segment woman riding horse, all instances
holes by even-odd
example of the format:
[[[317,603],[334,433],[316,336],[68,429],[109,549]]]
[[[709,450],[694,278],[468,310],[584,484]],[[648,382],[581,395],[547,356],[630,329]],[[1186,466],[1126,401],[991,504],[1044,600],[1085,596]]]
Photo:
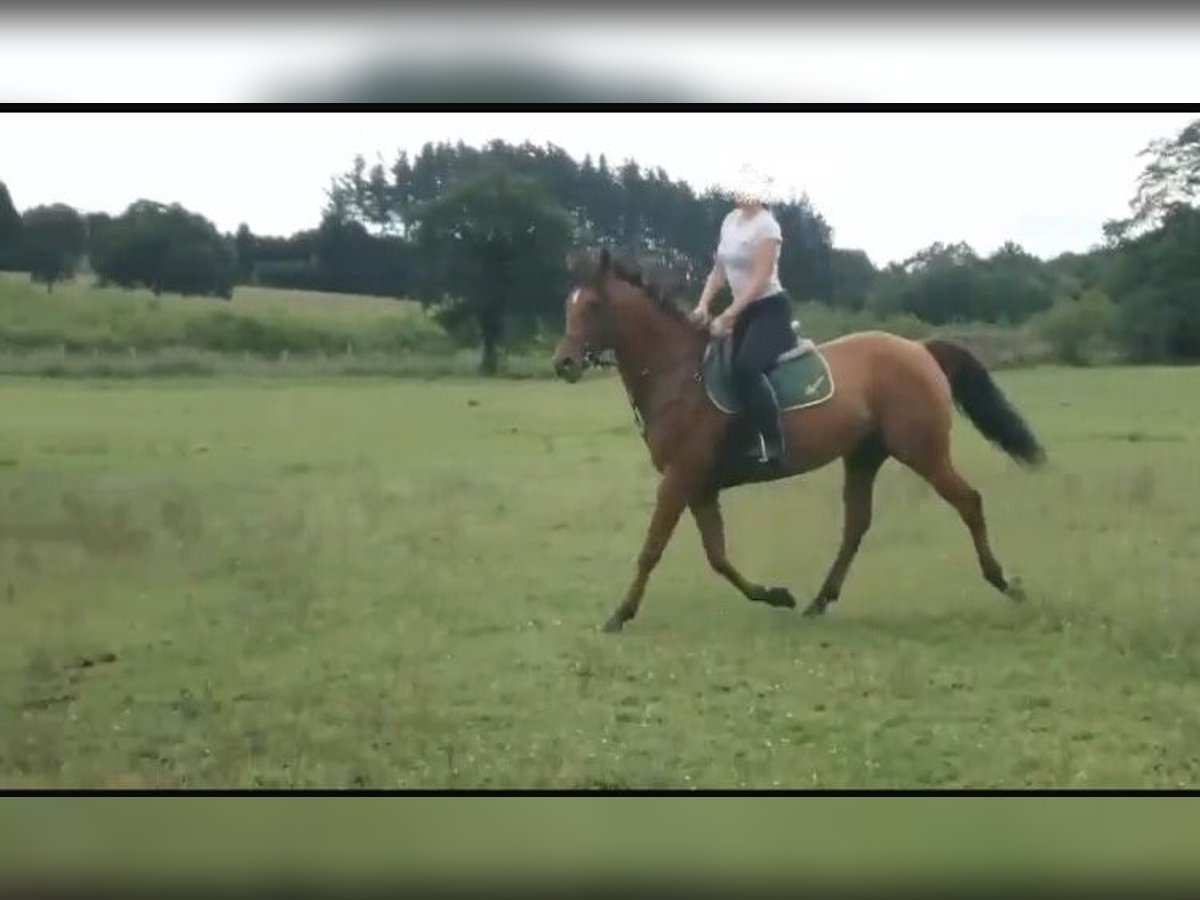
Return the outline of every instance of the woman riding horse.
[[[779,459],[783,452],[783,434],[778,399],[765,372],[778,357],[795,345],[790,301],[779,279],[778,264],[782,242],[781,226],[766,205],[772,193],[771,180],[749,166],[742,167],[735,192],[736,208],[730,211],[722,222],[714,263],[692,316],[709,325],[713,334],[722,338],[732,333],[733,346],[732,365],[737,388],[759,434],[759,458],[763,463]],[[727,283],[734,299],[729,307],[713,321],[709,308],[715,296]]]
[[[1018,462],[1036,467],[1045,459],[1041,445],[977,357],[960,345],[941,339],[914,341],[881,332],[863,332],[818,345],[838,390],[821,403],[787,412],[781,419],[784,433],[808,435],[805,441],[789,440],[778,465],[760,468],[763,478],[778,480],[813,471],[840,459],[844,462],[844,524],[838,553],[807,612],[818,615],[839,598],[848,570],[871,523],[873,484],[883,463],[893,458],[926,480],[960,516],[971,537],[983,577],[997,589],[1018,600],[1023,594],[1018,583],[1008,577],[991,549],[981,495],[962,476],[952,460],[950,438],[953,408],[957,405],[985,437]],[[604,627],[616,632],[637,615],[648,582],[684,510],[691,510],[710,566],[749,600],[793,608],[797,601],[786,588],[761,586],[745,578],[728,558],[718,493],[739,482],[714,480],[730,418],[707,397],[701,366],[710,335],[680,308],[647,286],[639,275],[622,270],[605,250],[595,265],[583,258],[575,268],[575,286],[566,299],[566,331],[554,352],[553,366],[560,378],[575,383],[598,353],[613,350],[622,382],[639,419],[651,461],[660,474],[655,505],[629,588]]]

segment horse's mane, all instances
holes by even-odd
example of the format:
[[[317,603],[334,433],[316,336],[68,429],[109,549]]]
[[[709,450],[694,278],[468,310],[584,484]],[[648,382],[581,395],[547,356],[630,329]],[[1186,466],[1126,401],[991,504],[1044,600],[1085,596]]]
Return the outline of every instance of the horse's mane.
[[[673,298],[673,287],[662,274],[647,272],[640,263],[627,260],[613,260],[612,272],[620,280],[643,291],[651,300],[657,308],[679,323],[694,331],[705,331],[704,327],[693,321],[689,315]]]

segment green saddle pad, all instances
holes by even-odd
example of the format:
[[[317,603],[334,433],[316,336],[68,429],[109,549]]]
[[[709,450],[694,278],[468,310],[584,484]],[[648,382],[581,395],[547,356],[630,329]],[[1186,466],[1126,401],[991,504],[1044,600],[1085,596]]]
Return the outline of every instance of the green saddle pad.
[[[810,340],[802,340],[797,347],[781,355],[767,375],[776,393],[781,412],[819,405],[834,396],[835,387],[832,374],[823,355]],[[710,340],[702,365],[702,376],[708,396],[717,408],[728,414],[735,414],[741,411],[742,403],[733,381],[731,363],[732,341],[727,338]]]

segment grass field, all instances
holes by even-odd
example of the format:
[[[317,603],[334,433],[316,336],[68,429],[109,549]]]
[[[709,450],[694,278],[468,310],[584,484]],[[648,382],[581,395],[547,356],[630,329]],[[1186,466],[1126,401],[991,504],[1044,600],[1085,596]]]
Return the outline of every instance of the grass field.
[[[433,376],[474,373],[478,369],[479,351],[457,347],[443,329],[414,301],[239,286],[229,301],[206,297],[153,296],[149,291],[96,287],[85,277],[57,285],[52,293],[30,282],[29,275],[0,272],[0,375],[123,378],[226,374],[295,377],[344,374]],[[506,372],[524,376],[527,366],[522,358],[509,358]]]
[[[166,315],[192,315],[205,309],[226,308],[238,313],[262,318],[278,314],[314,319],[322,323],[339,320],[358,321],[416,315],[419,309],[418,303],[390,298],[281,289],[244,285],[237,286],[230,302],[211,297],[186,297],[167,293],[157,298],[147,289],[98,288],[91,277],[81,276],[56,284],[50,293],[41,285],[32,283],[27,273],[0,270],[0,295],[10,302],[28,303],[41,302],[41,310],[48,316],[56,308],[63,317],[72,312],[77,316],[87,301],[94,310],[123,303],[141,312],[153,306],[166,311]]]
[[[597,631],[625,588],[652,504],[654,476],[618,383],[332,380],[0,381],[0,672],[0,764],[4,787],[65,786],[675,787],[1194,786],[1200,774],[1200,609],[1195,592],[1200,529],[1196,369],[1003,372],[999,378],[1048,446],[1052,465],[1038,474],[1021,473],[958,420],[955,445],[962,467],[983,493],[996,552],[1031,594],[1019,608],[984,585],[958,518],[912,475],[890,463],[881,477],[875,520],[841,602],[821,621],[745,603],[706,567],[694,527],[685,519],[652,581],[641,616],[616,637]],[[731,556],[751,578],[812,594],[834,554],[840,530],[839,472],[833,467],[800,480],[741,488],[725,497]]]

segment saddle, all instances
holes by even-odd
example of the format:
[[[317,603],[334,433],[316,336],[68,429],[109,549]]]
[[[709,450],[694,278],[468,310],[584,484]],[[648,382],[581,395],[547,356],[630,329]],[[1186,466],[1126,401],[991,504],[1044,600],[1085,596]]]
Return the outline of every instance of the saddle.
[[[831,371],[823,355],[813,341],[797,337],[795,345],[777,357],[766,372],[778,399],[781,412],[815,406],[827,401],[834,395],[835,387]],[[733,342],[731,336],[711,339],[706,349],[701,367],[701,377],[710,401],[724,413],[734,415],[742,411],[742,401],[738,395],[732,373]]]

